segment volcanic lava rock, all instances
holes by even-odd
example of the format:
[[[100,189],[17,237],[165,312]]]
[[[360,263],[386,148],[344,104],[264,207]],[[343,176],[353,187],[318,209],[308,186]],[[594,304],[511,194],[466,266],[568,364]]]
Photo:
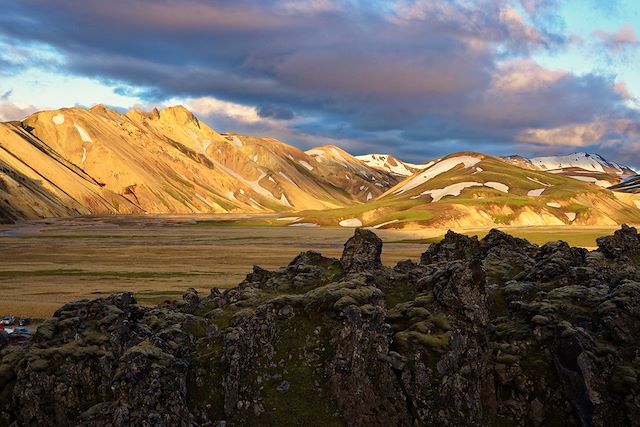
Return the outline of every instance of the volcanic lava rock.
[[[237,288],[202,295],[190,288],[180,301],[169,301],[154,307],[140,306],[130,293],[67,304],[41,325],[28,343],[9,340],[0,346],[0,425],[172,426],[177,425],[242,426],[246,425],[453,426],[640,426],[640,264],[640,239],[634,228],[624,227],[611,237],[598,239],[599,249],[591,252],[556,241],[540,247],[493,229],[482,241],[452,233],[426,250],[419,264],[404,260],[391,269],[380,262],[382,243],[372,232],[358,229],[346,245],[341,260],[326,258],[315,252],[303,252],[288,265],[272,272],[256,267]]]
[[[432,245],[422,254],[420,263],[424,265],[440,262],[448,262],[458,260],[469,260],[480,257],[481,253],[481,249],[480,244],[476,236],[470,237],[460,234],[455,233],[450,230],[445,235],[444,239],[440,242]]]
[[[382,250],[382,240],[375,235],[372,231],[363,229],[357,229],[354,235],[345,244],[343,253],[340,262],[342,268],[346,271],[352,271],[356,272],[369,271],[380,269],[382,265],[380,257]]]
[[[636,257],[640,255],[640,246],[639,237],[636,228],[623,225],[620,230],[615,231],[613,236],[600,237],[596,240],[600,251],[608,257],[613,259],[622,258]]]

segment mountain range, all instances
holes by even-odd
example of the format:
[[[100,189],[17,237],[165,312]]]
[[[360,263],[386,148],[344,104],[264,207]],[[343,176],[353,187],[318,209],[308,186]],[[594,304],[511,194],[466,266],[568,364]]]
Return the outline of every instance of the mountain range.
[[[272,138],[216,132],[181,105],[148,112],[132,110],[122,114],[99,104],[91,109],[74,108],[38,112],[22,120],[0,124],[0,222],[8,222],[45,217],[116,214],[260,213],[283,213],[280,218],[262,220],[273,225],[306,226],[326,225],[390,227],[429,226],[470,226],[558,224],[608,225],[640,222],[640,195],[635,194],[640,186],[634,170],[589,153],[527,159],[521,156],[496,157],[478,153],[457,153],[421,164],[407,163],[387,154],[352,155],[336,146],[326,145],[304,151]]]

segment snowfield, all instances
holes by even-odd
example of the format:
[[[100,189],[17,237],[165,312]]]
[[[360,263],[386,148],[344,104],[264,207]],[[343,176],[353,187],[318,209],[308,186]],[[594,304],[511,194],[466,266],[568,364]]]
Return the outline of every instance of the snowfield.
[[[625,171],[629,172],[628,168],[617,163],[608,161],[600,155],[581,152],[568,155],[540,157],[530,159],[533,165],[542,170],[554,170],[573,167],[583,169],[588,171],[603,172],[607,172],[604,168],[615,171],[617,175],[622,175]]]
[[[452,184],[446,187],[439,189],[434,189],[425,191],[416,196],[412,196],[411,199],[416,199],[424,195],[430,195],[432,198],[432,202],[439,202],[443,197],[450,196],[459,196],[464,189],[472,187],[489,187],[508,194],[509,188],[507,185],[501,183],[495,182],[479,183],[481,182],[462,182],[460,183]]]

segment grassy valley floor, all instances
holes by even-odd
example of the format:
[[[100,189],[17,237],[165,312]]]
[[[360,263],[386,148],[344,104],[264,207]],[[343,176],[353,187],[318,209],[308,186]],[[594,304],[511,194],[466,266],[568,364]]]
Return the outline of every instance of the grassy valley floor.
[[[348,228],[249,227],[220,223],[221,216],[160,217],[146,216],[142,217],[113,217],[53,219],[0,227],[0,313],[39,318],[48,317],[64,303],[82,298],[94,298],[115,292],[132,291],[141,303],[155,304],[169,298],[178,298],[190,286],[207,293],[211,287],[226,288],[236,286],[256,264],[270,270],[285,265],[301,251],[316,250],[326,256],[339,257],[344,243],[354,232]],[[390,265],[407,258],[417,260],[428,244],[438,240],[447,231],[440,229],[418,229],[410,231],[374,230],[384,240],[383,263]],[[560,239],[577,246],[593,247],[597,237],[611,233],[617,227],[520,227],[504,228],[508,232],[538,244]],[[484,236],[488,229],[460,230],[466,234]]]

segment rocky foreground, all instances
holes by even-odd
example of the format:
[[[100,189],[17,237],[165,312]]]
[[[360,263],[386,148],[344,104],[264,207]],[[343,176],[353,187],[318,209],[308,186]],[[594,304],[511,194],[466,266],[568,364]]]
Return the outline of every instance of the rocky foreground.
[[[180,302],[167,302],[152,309],[138,305],[130,293],[67,304],[39,328],[29,343],[17,344],[0,335],[0,425],[229,425],[314,425],[391,426],[414,425],[461,426],[640,426],[640,238],[635,229],[625,226],[613,236],[600,238],[595,251],[569,247],[565,242],[552,242],[540,247],[495,230],[480,241],[450,232],[441,243],[430,246],[417,264],[407,260],[390,269],[380,263],[382,243],[371,231],[358,230],[346,244],[340,261],[312,252],[303,253],[277,272],[257,268],[236,288],[203,296],[190,289]]]

